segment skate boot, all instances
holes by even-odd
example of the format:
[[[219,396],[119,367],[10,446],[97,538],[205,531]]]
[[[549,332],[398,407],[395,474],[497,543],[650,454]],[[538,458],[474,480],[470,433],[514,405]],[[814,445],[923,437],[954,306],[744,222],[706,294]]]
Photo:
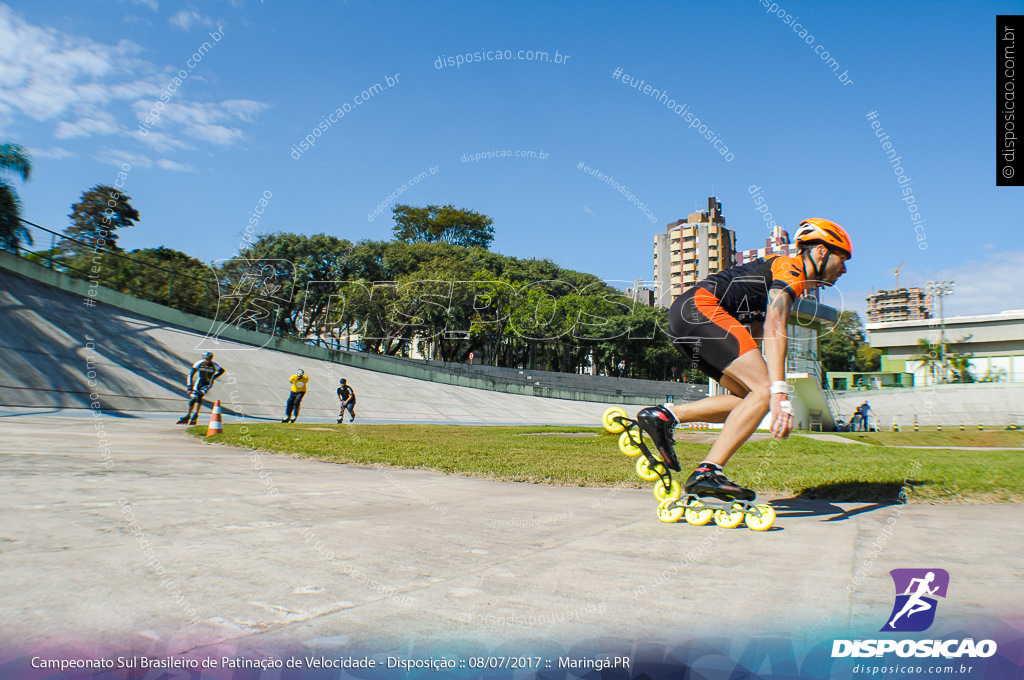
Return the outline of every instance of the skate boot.
[[[190,419],[188,423],[188,424],[193,426],[197,425],[197,416],[195,416]]]
[[[290,422],[290,418],[286,417],[279,422],[284,423],[288,423]]]
[[[676,471],[681,469],[674,450],[673,430],[677,421],[674,416],[665,406],[656,406],[642,409],[637,416],[637,422],[642,430],[651,437],[659,454],[667,468]]]
[[[722,472],[705,464],[700,464],[686,481],[684,487],[685,493],[700,496],[709,496],[725,501],[752,501],[757,496],[753,490],[745,488],[730,480]]]
[[[176,424],[181,425],[187,425],[189,420],[189,416],[185,416],[181,417],[176,423]]]

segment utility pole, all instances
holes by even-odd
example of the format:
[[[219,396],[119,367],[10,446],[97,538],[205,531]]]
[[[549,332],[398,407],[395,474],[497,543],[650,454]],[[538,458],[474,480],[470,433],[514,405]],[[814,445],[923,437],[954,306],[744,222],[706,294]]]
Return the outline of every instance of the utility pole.
[[[930,295],[934,297],[938,297],[939,303],[940,329],[940,342],[939,357],[942,382],[946,382],[946,367],[944,357],[945,348],[944,321],[942,298],[947,295],[951,295],[955,286],[954,281],[929,281],[926,285]]]

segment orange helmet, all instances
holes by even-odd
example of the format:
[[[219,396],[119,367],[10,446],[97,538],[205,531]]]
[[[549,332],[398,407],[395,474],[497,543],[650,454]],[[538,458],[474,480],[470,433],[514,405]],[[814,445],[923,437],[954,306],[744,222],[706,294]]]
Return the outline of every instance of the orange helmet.
[[[810,218],[801,222],[795,234],[795,244],[800,248],[820,243],[843,252],[848,259],[852,258],[852,242],[844,229],[834,222],[820,218]]]

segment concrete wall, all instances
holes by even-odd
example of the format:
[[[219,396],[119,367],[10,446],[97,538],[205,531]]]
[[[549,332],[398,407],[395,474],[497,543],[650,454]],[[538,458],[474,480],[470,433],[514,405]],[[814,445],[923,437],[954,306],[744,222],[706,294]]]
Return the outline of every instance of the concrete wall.
[[[451,385],[530,396],[618,404],[647,404],[671,400],[677,402],[690,401],[705,397],[707,387],[680,383],[610,378],[604,377],[432,362],[357,352],[330,349],[223,324],[98,286],[90,286],[88,281],[77,279],[8,253],[0,252],[0,276],[12,272],[84,299],[88,298],[134,314],[199,333],[205,337],[197,349],[215,351],[226,340],[376,372]]]
[[[843,419],[848,420],[857,406],[867,399],[882,427],[889,428],[895,418],[903,428],[912,426],[915,414],[920,425],[958,426],[960,422],[975,427],[980,422],[991,427],[1005,427],[1016,413],[1018,425],[1024,426],[1024,385],[994,383],[988,384],[942,385],[932,387],[904,388],[839,392],[835,393]]]

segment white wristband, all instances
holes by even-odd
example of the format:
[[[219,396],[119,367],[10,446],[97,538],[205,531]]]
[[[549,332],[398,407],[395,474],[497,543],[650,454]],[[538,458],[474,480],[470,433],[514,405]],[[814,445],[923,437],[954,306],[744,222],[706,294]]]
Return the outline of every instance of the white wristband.
[[[789,390],[788,382],[784,381],[773,381],[770,386],[770,394],[788,394]]]

